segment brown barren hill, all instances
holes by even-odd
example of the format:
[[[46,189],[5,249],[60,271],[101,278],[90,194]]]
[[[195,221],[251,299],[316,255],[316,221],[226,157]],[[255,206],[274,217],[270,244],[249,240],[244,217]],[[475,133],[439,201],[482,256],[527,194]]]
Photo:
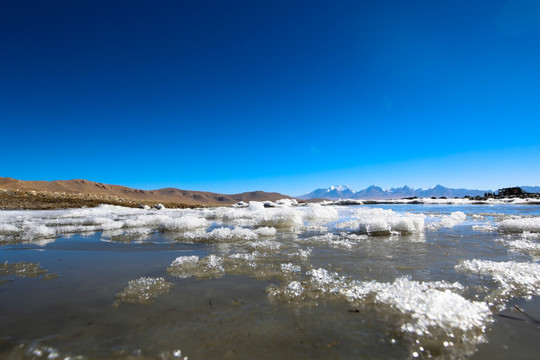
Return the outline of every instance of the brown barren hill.
[[[277,193],[271,193],[260,191],[248,192],[237,194],[221,194],[209,192],[182,190],[174,188],[168,188],[153,190],[141,190],[118,185],[111,185],[82,179],[47,181],[27,181],[4,177],[0,177],[0,190],[5,190],[0,193],[0,208],[48,208],[93,206],[103,203],[130,206],[137,206],[143,204],[151,205],[159,202],[174,207],[213,206],[230,205],[240,201],[263,201],[268,200],[273,201],[291,197]]]

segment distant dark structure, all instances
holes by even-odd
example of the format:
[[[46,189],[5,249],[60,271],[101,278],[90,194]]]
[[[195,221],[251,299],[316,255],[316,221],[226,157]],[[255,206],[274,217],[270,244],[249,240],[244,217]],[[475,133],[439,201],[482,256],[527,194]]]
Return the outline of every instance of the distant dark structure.
[[[525,191],[520,187],[511,187],[507,188],[498,189],[497,194],[493,192],[486,192],[483,197],[481,196],[464,196],[464,198],[468,198],[469,200],[480,201],[485,201],[490,198],[494,199],[513,198],[520,198],[524,199],[529,198],[536,199],[540,199],[540,193],[530,193]]]
[[[518,197],[528,194],[519,187],[511,187],[509,188],[503,188],[498,190],[498,196],[501,197]]]

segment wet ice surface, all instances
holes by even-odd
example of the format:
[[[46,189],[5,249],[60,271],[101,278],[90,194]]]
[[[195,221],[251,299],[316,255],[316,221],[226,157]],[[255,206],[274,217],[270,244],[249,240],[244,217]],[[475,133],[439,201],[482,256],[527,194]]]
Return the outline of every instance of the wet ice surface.
[[[132,209],[110,206],[85,209],[43,211],[0,211],[0,317],[0,357],[51,359],[82,358],[202,359],[233,358],[397,358],[488,359],[503,345],[507,356],[526,358],[535,357],[535,336],[540,334],[537,323],[500,317],[498,313],[511,311],[513,302],[532,313],[540,313],[540,263],[540,207],[529,205],[412,205],[408,204],[341,206],[298,206],[286,201],[278,203],[251,203],[229,208],[176,210]],[[518,347],[509,339],[523,338]]]

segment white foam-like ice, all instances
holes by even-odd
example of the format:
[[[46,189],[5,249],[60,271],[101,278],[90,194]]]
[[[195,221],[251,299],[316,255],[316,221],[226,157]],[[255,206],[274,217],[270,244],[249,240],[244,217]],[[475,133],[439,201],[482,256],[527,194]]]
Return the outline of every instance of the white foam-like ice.
[[[0,211],[0,235],[2,241],[14,241],[18,240],[27,241],[50,238],[61,234],[86,233],[134,228],[145,228],[164,231],[185,231],[207,227],[211,224],[200,213],[193,210],[145,209],[136,209],[107,205],[101,205],[93,208],[58,210],[12,211]]]
[[[149,211],[145,211],[145,213],[143,214],[130,217],[124,220],[125,227],[131,228],[142,227],[158,228],[161,224],[165,222],[170,218],[163,214],[154,214]]]
[[[166,270],[171,275],[180,278],[188,278],[194,276],[198,278],[219,278],[223,276],[225,271],[223,265],[225,260],[221,257],[216,255],[210,255],[200,260],[197,256],[185,256],[177,257]]]
[[[66,234],[122,230],[145,228],[146,231],[185,232],[201,231],[215,224],[224,228],[235,226],[241,230],[217,230],[211,235],[218,239],[236,238],[253,239],[264,236],[276,236],[276,230],[297,232],[302,230],[319,231],[329,231],[334,225],[338,228],[352,227],[351,231],[373,234],[403,232],[402,233],[423,231],[423,216],[410,214],[398,214],[390,210],[348,208],[315,204],[300,206],[293,199],[285,199],[274,202],[272,207],[265,207],[263,202],[251,202],[245,207],[222,207],[207,209],[137,209],[108,205],[102,205],[92,208],[40,211],[0,211],[0,241],[40,239]],[[348,223],[340,222],[334,223],[342,217],[349,218]]]
[[[261,211],[260,214],[256,219],[256,223],[259,225],[277,228],[282,229],[299,229],[303,226],[304,222],[302,217],[299,211],[295,209],[289,208],[270,208],[266,211]]]
[[[427,334],[434,330],[441,330],[449,335],[456,330],[468,331],[473,329],[482,330],[491,319],[491,312],[486,302],[469,301],[454,291],[464,290],[460,283],[448,283],[443,281],[429,282],[414,281],[407,278],[399,278],[391,283],[378,282],[374,281],[368,282],[350,280],[338,274],[320,268],[307,271],[308,278],[304,282],[294,281],[290,282],[279,288],[270,286],[267,291],[271,299],[280,299],[288,302],[306,299],[342,298],[347,301],[354,303],[371,302],[389,305],[400,313],[407,314],[411,319],[402,324],[401,331],[422,335]]]
[[[472,230],[477,231],[488,232],[492,232],[497,231],[497,227],[488,224],[486,225],[474,225],[472,226]]]
[[[263,237],[272,237],[276,235],[277,231],[275,228],[269,227],[260,227],[256,229],[255,228],[255,233],[260,236]]]
[[[486,323],[491,317],[491,311],[486,303],[468,300],[447,288],[461,288],[454,284],[449,285],[441,282],[437,283],[429,283],[414,281],[404,278],[399,278],[392,283],[374,286],[376,292],[376,301],[389,305],[411,316],[412,320],[402,325],[402,330],[420,335],[426,334],[433,328],[440,328],[451,334],[456,328],[465,331],[475,328],[480,329],[485,327]]]
[[[254,241],[247,244],[247,247],[259,250],[270,251],[274,251],[278,250],[282,247],[282,243],[276,241],[268,240],[257,240],[259,241]]]
[[[524,231],[522,235],[523,239],[540,239],[540,233],[532,233],[528,231]]]
[[[295,259],[297,258],[303,261],[304,261],[308,260],[312,253],[312,248],[308,248],[306,249],[299,249],[296,251],[289,254],[288,255],[290,258]]]
[[[327,233],[327,234],[309,237],[301,240],[301,242],[311,244],[320,244],[327,245],[333,247],[339,248],[352,249],[359,240],[363,240],[368,237],[360,235],[350,234],[350,236],[346,234],[339,234]]]
[[[281,264],[281,269],[283,272],[290,273],[297,273],[301,272],[301,266],[292,264],[293,263],[285,263]]]
[[[439,216],[435,217],[430,217],[435,221],[426,223],[426,228],[429,230],[436,230],[444,227],[447,228],[451,228],[462,223],[466,220],[466,214],[460,211],[456,211],[448,215]]]
[[[199,256],[182,256],[175,258],[168,269],[167,268],[168,273],[179,278],[188,278],[194,275],[197,270],[199,263]]]
[[[138,279],[129,281],[128,286],[116,295],[117,299],[113,305],[117,306],[123,303],[148,304],[154,300],[159,295],[168,292],[173,285],[161,277],[158,278],[142,277]]]
[[[223,241],[248,240],[254,240],[262,236],[271,236],[275,235],[276,231],[275,229],[266,227],[260,228],[254,230],[245,228],[237,227],[232,229],[225,227],[219,227],[221,228],[216,228],[209,232],[203,233],[192,232],[183,234],[185,239],[190,239],[194,241],[214,241],[218,242]]]
[[[415,233],[424,231],[424,215],[414,214],[398,214],[391,210],[377,209],[358,209],[354,217],[358,222],[358,226],[357,230],[359,233],[373,235],[388,235],[396,232],[403,233]]]
[[[540,251],[540,243],[534,242],[530,240],[524,239],[520,239],[522,240],[508,241],[504,241],[504,244],[514,249],[520,250],[531,251],[537,252]]]
[[[52,238],[56,236],[55,230],[44,225],[36,224],[26,223],[22,225],[22,229],[21,240],[31,240],[39,238]]]
[[[532,295],[540,295],[540,264],[536,263],[527,263],[508,261],[510,262],[499,262],[475,259],[463,261],[456,266],[456,270],[483,275],[490,275],[494,280],[500,284],[503,295],[523,296]]]
[[[256,260],[260,257],[260,253],[256,251],[255,251],[251,253],[234,253],[228,256],[229,259],[238,260],[240,260],[246,262],[252,262]]]
[[[10,234],[17,233],[19,230],[20,229],[16,226],[12,224],[4,224],[0,223],[0,234]]]
[[[338,218],[338,212],[335,208],[326,206],[324,207],[320,204],[309,204],[307,208],[304,210],[304,214],[303,218],[309,221],[323,222],[327,222],[339,219]]]
[[[197,264],[199,260],[199,257],[197,256],[179,256],[181,257],[177,257],[171,264],[171,266],[176,266],[193,265]]]
[[[498,223],[498,227],[499,231],[507,233],[517,233],[527,231],[533,233],[540,233],[540,217],[533,217],[535,218],[530,218],[508,219],[504,220]]]
[[[377,235],[387,235],[401,233],[405,234],[423,232],[424,230],[424,215],[407,213],[403,214],[399,214],[391,210],[364,208],[359,208],[350,217],[336,223],[334,227],[338,229],[344,229],[358,232],[362,234]]]
[[[172,231],[185,231],[198,228],[204,228],[210,226],[209,222],[205,219],[193,216],[183,216],[185,217],[168,218],[162,221],[159,226],[161,230]]]

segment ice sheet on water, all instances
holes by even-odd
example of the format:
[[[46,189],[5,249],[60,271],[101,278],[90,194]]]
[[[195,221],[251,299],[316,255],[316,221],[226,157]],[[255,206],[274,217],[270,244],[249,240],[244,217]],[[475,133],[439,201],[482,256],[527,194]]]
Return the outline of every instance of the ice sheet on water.
[[[306,208],[302,209],[304,213],[303,218],[308,221],[325,222],[333,221],[338,219],[338,211],[334,207],[324,206],[324,207],[320,204],[309,204]]]
[[[281,269],[283,272],[290,273],[297,273],[301,272],[301,266],[299,265],[295,265],[291,263],[282,263],[281,265]]]
[[[218,208],[210,210],[205,210],[205,217],[212,220],[217,219],[232,225],[247,226],[265,226],[283,229],[300,229],[306,225],[323,224],[338,219],[338,214],[337,210],[331,207],[324,207],[319,204],[310,204],[302,207],[296,206],[294,200],[284,199],[271,204],[267,202],[265,208],[265,203],[251,201],[247,207],[225,208]]]
[[[123,303],[146,304],[150,303],[159,295],[169,292],[173,285],[161,277],[156,278],[146,277],[142,277],[138,279],[129,281],[128,286],[116,295],[116,299],[113,305],[118,306]]]
[[[290,208],[279,208],[275,209],[267,209],[270,211],[265,211],[261,213],[260,217],[256,217],[256,224],[271,227],[283,229],[300,229],[304,224],[304,222],[300,212],[298,210]]]
[[[255,249],[261,251],[276,251],[280,249],[283,245],[283,244],[277,241],[267,240],[257,240],[259,241],[255,241],[247,243],[246,245],[248,248]]]
[[[461,211],[457,211],[447,215],[429,217],[434,221],[431,221],[426,224],[426,228],[429,230],[436,230],[442,228],[451,228],[462,223],[466,220],[466,214]]]
[[[515,240],[507,240],[501,239],[501,242],[506,246],[512,251],[523,252],[527,253],[535,259],[538,259],[540,256],[540,243],[532,241],[526,238]]]
[[[532,233],[528,231],[524,231],[522,234],[522,238],[525,239],[540,239],[540,233]]]
[[[356,231],[362,234],[377,235],[389,235],[396,232],[403,233],[415,233],[424,231],[424,220],[425,216],[420,214],[399,214],[391,210],[363,208],[357,210],[353,216],[343,224],[339,224],[335,225],[342,228],[355,228]]]
[[[173,210],[163,209],[158,211],[154,209],[136,209],[107,205],[101,205],[95,208],[85,209],[18,211],[0,211],[0,242],[27,242],[35,240],[53,238],[59,235],[77,233],[94,233],[100,231],[112,231],[121,229],[144,228],[155,230],[179,232],[208,227],[211,223],[200,214],[192,210]]]
[[[211,224],[205,219],[193,216],[183,216],[181,217],[169,217],[163,220],[159,225],[159,229],[163,231],[185,231],[197,228],[206,228]]]
[[[177,257],[166,270],[171,275],[180,278],[188,278],[193,276],[199,278],[219,278],[224,275],[223,258],[216,255],[211,255],[199,260],[198,256],[185,256]]]
[[[289,258],[294,259],[299,259],[303,261],[304,261],[308,260],[312,253],[313,248],[308,248],[306,249],[299,249],[296,251],[290,252],[288,255]]]
[[[407,278],[399,278],[391,283],[373,281],[369,282],[351,280],[338,274],[320,268],[307,271],[308,278],[303,281],[294,280],[285,284],[280,287],[270,286],[267,290],[270,299],[280,301],[303,301],[307,299],[317,299],[317,301],[341,299],[356,304],[365,303],[386,305],[398,312],[406,315],[400,327],[402,331],[422,335],[436,331],[451,334],[457,330],[466,331],[473,330],[482,331],[491,318],[491,312],[486,302],[470,301],[456,293],[464,288],[458,283],[448,283],[443,281],[427,282],[414,281]]]
[[[13,224],[3,224],[0,230],[0,243],[32,243],[37,245],[41,244],[45,245],[49,241],[43,241],[39,242],[38,240],[54,239],[57,236],[55,230],[42,224],[38,224],[27,221],[15,225]]]
[[[39,263],[29,262],[21,262],[11,263],[7,262],[0,263],[0,276],[13,275],[20,277],[36,277],[47,273],[47,270],[40,267]]]
[[[432,283],[413,281],[406,278],[399,278],[390,284],[374,286],[377,292],[376,301],[389,305],[412,317],[411,321],[402,325],[402,330],[420,335],[426,334],[433,328],[443,329],[446,333],[451,333],[457,329],[464,331],[475,329],[483,330],[491,318],[491,312],[486,302],[470,301],[450,289],[456,289],[461,290],[461,286],[454,284],[448,284],[440,282]]]
[[[264,237],[272,237],[276,235],[277,231],[275,228],[271,227],[260,227],[255,229],[255,233],[259,236]]]
[[[474,225],[472,226],[472,230],[477,231],[488,232],[492,232],[497,231],[497,227],[487,224],[485,225]]]
[[[0,223],[0,234],[5,234],[9,235],[15,233],[17,233],[19,230],[20,229],[16,226],[12,224],[4,223]]]
[[[507,296],[514,296],[519,297],[531,295],[540,295],[540,264],[536,263],[516,262],[512,261],[506,262],[500,262],[474,259],[463,261],[455,266],[456,270],[475,274],[492,276],[493,280],[499,283],[501,287],[502,295]]]
[[[507,219],[498,223],[498,228],[500,232],[509,233],[517,233],[527,231],[531,233],[540,233],[540,217],[532,217],[530,218]]]
[[[221,227],[220,228],[216,228],[209,232],[188,232],[182,235],[181,239],[183,239],[200,242],[222,242],[242,240],[254,240],[260,237],[270,237],[276,234],[276,228],[263,227],[255,229],[251,229],[238,227],[233,228]]]
[[[21,228],[22,231],[19,237],[23,240],[30,240],[38,238],[52,238],[56,236],[56,232],[52,229],[44,225],[38,224],[24,223]]]
[[[167,269],[167,272],[172,275],[179,278],[188,278],[194,275],[198,270],[199,262],[199,256],[180,256],[175,259]]]
[[[331,233],[327,233],[327,234],[309,237],[300,240],[300,242],[309,244],[313,244],[326,245],[337,248],[351,249],[359,242],[367,239],[369,237],[366,235],[361,235],[344,233],[336,234]]]
[[[276,230],[297,232],[302,230],[319,231],[328,231],[334,225],[339,228],[353,227],[353,231],[372,234],[398,232],[409,233],[423,230],[423,215],[398,214],[390,210],[374,209],[359,209],[353,210],[340,207],[311,204],[304,206],[297,206],[294,200],[285,199],[275,202],[274,207],[265,207],[263,202],[251,202],[245,208],[223,207],[208,209],[136,209],[107,205],[101,205],[96,208],[40,211],[0,211],[0,241],[27,241],[50,238],[65,234],[105,232],[125,229],[127,234],[128,229],[148,229],[144,231],[189,232],[204,230],[214,224],[221,225],[224,229],[215,231],[211,236],[217,239],[237,238],[252,239],[263,236],[275,236]],[[335,223],[339,218],[348,216],[353,212],[351,219]],[[232,225],[241,229],[224,230]]]
[[[299,260],[305,260],[299,256],[308,257],[310,250],[308,250],[298,256],[293,256],[285,255],[273,252],[255,251],[249,252],[239,252],[227,254],[221,256],[211,255],[201,259],[196,256],[181,256],[175,259],[166,270],[170,275],[183,279],[194,277],[199,279],[212,278],[220,278],[226,274],[231,275],[245,275],[260,279],[266,279],[291,280],[300,275],[301,270],[301,266],[292,261]]]

